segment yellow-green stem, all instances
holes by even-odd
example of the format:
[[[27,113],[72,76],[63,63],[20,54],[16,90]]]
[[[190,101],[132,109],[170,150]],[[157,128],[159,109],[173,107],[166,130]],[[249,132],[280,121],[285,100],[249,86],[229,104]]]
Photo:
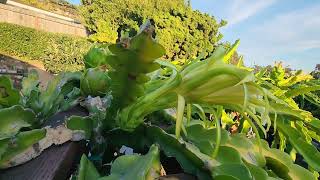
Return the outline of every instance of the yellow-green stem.
[[[176,127],[175,131],[177,139],[178,138],[180,137],[180,134],[182,126],[183,117],[185,105],[185,101],[184,97],[179,94],[178,95],[178,101],[177,114]]]
[[[219,149],[221,142],[221,131],[220,120],[216,113],[214,113],[216,125],[217,134],[216,135],[216,141],[214,150],[212,156],[212,158],[214,158],[218,155]]]

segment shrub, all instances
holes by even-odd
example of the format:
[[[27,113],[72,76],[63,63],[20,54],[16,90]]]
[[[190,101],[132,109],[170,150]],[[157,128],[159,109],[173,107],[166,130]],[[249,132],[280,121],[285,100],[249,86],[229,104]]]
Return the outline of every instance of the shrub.
[[[16,56],[28,60],[39,60],[43,62],[45,67],[49,72],[56,73],[64,71],[76,71],[81,69],[84,67],[83,60],[83,56],[89,49],[91,44],[84,38],[54,33],[50,33],[36,30],[34,29],[12,24],[4,23],[0,23],[0,52],[13,56]]]
[[[15,56],[21,57],[30,60],[40,60],[43,56],[49,44],[49,37],[47,33],[41,32],[31,28],[27,28],[17,25],[10,24],[6,23],[0,23],[0,51],[1,51],[10,55]]]
[[[92,33],[90,37],[93,41],[113,43],[117,40],[119,35],[122,32],[128,32],[131,36],[135,34],[139,31],[139,27],[148,19],[151,19],[154,23],[156,30],[156,37],[159,43],[163,44],[167,52],[165,56],[166,59],[175,60],[186,59],[194,57],[203,52],[207,55],[213,51],[218,42],[223,36],[217,31],[221,26],[225,25],[225,20],[218,23],[216,21],[212,16],[194,10],[189,6],[186,5],[184,0],[161,0],[163,1],[151,0],[82,0],[83,5],[79,7],[80,13],[83,17],[84,24],[89,30]]]
[[[72,71],[70,72],[78,71],[84,68],[83,56],[89,50],[90,46],[90,44],[86,39],[82,38],[73,37],[65,36],[60,36],[53,39],[51,39],[48,47],[45,53],[45,55],[43,59],[44,65],[47,71],[54,73],[56,73],[66,71]]]

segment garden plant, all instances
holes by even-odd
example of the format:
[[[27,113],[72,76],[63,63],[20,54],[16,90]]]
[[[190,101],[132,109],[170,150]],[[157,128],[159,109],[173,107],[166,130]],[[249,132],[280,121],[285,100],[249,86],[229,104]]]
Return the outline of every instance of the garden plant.
[[[222,45],[217,47],[207,58],[190,58],[183,64],[177,65],[161,59],[166,53],[165,48],[153,39],[154,27],[146,22],[136,36],[123,35],[118,43],[102,47],[92,47],[84,57],[85,70],[78,72],[67,72],[57,75],[46,89],[40,89],[37,73],[32,72],[23,82],[21,91],[14,89],[8,77],[0,76],[0,168],[7,168],[23,163],[37,156],[52,144],[61,144],[67,141],[87,140],[89,153],[83,155],[77,171],[73,177],[80,180],[109,179],[139,180],[150,179],[157,179],[165,174],[166,166],[162,165],[165,158],[172,157],[178,162],[184,172],[195,176],[199,179],[257,180],[270,179],[317,179],[320,171],[320,152],[315,143],[320,141],[320,121],[307,111],[300,109],[301,99],[317,104],[319,97],[315,92],[320,90],[320,82],[299,71],[286,77],[280,64],[270,71],[264,70],[255,73],[252,69],[243,66],[240,60],[238,65],[231,64],[230,60],[239,44],[239,40],[228,48]],[[43,127],[44,123],[57,112],[64,111],[78,104],[86,108],[89,113],[87,117],[73,116],[65,120],[64,124],[55,128]],[[112,151],[123,146],[132,148],[134,152],[114,157]],[[307,165],[303,166],[294,162],[297,154],[302,156]]]

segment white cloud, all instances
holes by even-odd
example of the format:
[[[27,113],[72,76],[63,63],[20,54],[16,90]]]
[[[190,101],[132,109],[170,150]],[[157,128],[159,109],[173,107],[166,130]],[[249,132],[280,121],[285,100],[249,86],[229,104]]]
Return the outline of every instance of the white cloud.
[[[248,59],[252,62],[252,60],[259,64],[270,64],[270,61],[281,59],[285,61],[289,64],[295,66],[295,68],[299,68],[308,66],[307,70],[312,69],[316,61],[320,62],[320,53],[312,54],[313,58],[311,59],[306,58],[312,55],[307,53],[315,49],[320,49],[320,37],[319,33],[320,27],[320,4],[304,8],[289,12],[276,15],[273,17],[266,17],[267,21],[257,24],[253,29],[249,29],[246,33],[246,36],[242,38],[241,52],[245,54]],[[293,56],[300,56],[296,58]]]
[[[241,41],[239,48],[239,53],[245,55],[245,60],[249,65],[258,64],[264,65],[271,64],[277,60],[283,60],[286,65],[290,65],[294,68],[302,68],[306,70],[312,70],[316,63],[320,63],[320,1],[307,2],[287,0],[280,1],[274,0],[227,0],[223,1],[215,0],[192,0],[193,5],[197,5],[197,8],[210,14],[228,21],[228,25],[220,30],[225,35],[224,40],[232,42],[240,37]]]
[[[231,6],[230,11],[229,9],[227,20],[228,18],[228,26],[232,26],[233,25],[241,22],[245,20],[273,4],[274,2],[275,4],[275,0],[233,0]]]
[[[265,22],[266,23],[259,24],[253,29],[252,33],[259,34],[260,39],[267,40],[268,42],[272,42],[277,45],[283,45],[285,44],[290,46],[295,47],[299,45],[304,49],[303,45],[310,46],[314,46],[319,47],[320,38],[319,34],[320,24],[320,5],[314,6],[283,14],[278,15],[273,18],[269,17],[269,21]],[[287,43],[290,42],[290,44]]]

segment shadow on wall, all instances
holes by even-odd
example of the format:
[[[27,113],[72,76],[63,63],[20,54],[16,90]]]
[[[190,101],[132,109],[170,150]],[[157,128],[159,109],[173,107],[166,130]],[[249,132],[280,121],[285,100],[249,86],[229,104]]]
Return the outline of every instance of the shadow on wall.
[[[23,77],[26,77],[30,71],[34,69],[35,70],[37,71],[39,75],[41,89],[42,88],[46,87],[48,81],[52,80],[53,75],[35,66],[19,60],[12,57],[1,54],[0,55],[0,76],[5,75],[10,76],[16,88],[21,88],[21,84]]]

